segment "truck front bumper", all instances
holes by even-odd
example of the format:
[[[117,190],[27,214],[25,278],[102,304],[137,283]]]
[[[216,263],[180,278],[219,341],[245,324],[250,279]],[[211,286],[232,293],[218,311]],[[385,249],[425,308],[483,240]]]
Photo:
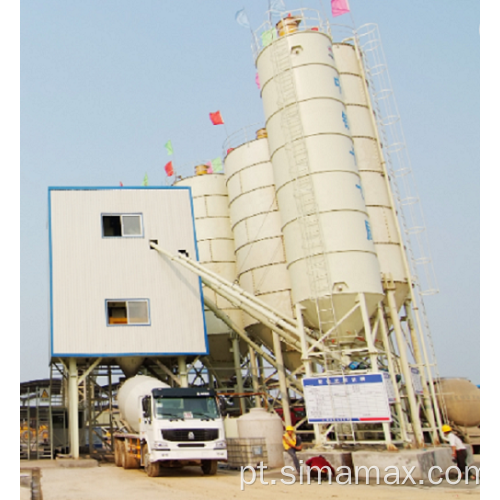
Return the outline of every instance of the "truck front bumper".
[[[190,448],[188,449],[155,450],[150,453],[150,462],[174,460],[184,461],[201,460],[214,460],[227,461],[227,449],[202,449]]]

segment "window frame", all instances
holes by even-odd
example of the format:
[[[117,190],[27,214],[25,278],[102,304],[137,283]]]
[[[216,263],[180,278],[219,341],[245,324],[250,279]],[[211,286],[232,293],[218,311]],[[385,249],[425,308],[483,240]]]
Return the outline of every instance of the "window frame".
[[[120,327],[151,326],[150,300],[143,298],[130,298],[126,299],[105,299],[105,318],[107,327]],[[128,315],[128,302],[145,302],[147,305],[148,323],[123,323],[111,324],[109,321],[109,314],[108,303],[110,302],[124,302],[126,306],[127,316],[127,322],[129,318]]]
[[[143,213],[124,213],[123,212],[117,213],[109,213],[101,213],[101,238],[106,239],[131,238],[144,238]],[[120,217],[120,223],[122,235],[118,236],[106,236],[104,233],[104,217]],[[124,234],[123,227],[123,216],[138,216],[140,221],[140,234],[128,235]]]

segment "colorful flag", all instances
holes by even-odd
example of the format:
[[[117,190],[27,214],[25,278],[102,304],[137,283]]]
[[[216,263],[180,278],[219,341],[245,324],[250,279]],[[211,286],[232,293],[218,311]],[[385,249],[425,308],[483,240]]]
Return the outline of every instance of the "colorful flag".
[[[218,172],[222,171],[222,162],[220,157],[215,158],[217,159],[212,160],[212,164],[213,172]]]
[[[210,113],[209,112],[210,119],[214,125],[217,125],[224,124],[224,122],[220,114],[220,111],[216,111],[218,112]]]
[[[170,140],[165,144],[165,148],[166,148],[169,155],[173,155],[173,148],[171,142],[171,140]]]
[[[142,185],[144,186],[148,186],[148,177],[147,172],[144,177]]]
[[[165,171],[167,175],[168,176],[172,176],[174,172],[173,167],[172,161],[169,161],[165,166]]]
[[[269,9],[271,11],[282,12],[285,10],[286,10],[283,0],[270,0],[270,4]]]
[[[262,44],[264,47],[268,45],[274,40],[276,39],[276,31],[273,27],[272,29],[265,31],[261,34],[261,38]]]
[[[336,17],[346,13],[350,12],[349,6],[348,4],[348,0],[331,0],[332,17]]]
[[[244,9],[242,9],[237,12],[235,16],[235,20],[242,26],[246,28],[250,28],[250,24],[246,13]]]
[[[257,72],[256,74],[255,81],[258,88],[260,90],[261,87],[260,86],[259,74]]]

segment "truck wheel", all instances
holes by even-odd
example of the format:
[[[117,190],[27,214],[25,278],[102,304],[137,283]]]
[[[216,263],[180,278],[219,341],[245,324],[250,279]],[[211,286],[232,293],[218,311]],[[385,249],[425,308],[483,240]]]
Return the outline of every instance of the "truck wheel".
[[[203,460],[201,465],[202,471],[204,475],[216,475],[217,471],[217,464],[218,466],[217,460]]]
[[[115,465],[119,467],[123,467],[123,459],[122,455],[123,441],[118,439],[115,439],[114,454]]]
[[[128,450],[128,443],[126,439],[122,444],[122,449],[121,447],[122,453],[121,452],[122,460],[122,465],[124,469],[134,469],[139,468],[139,462]]]
[[[158,477],[160,474],[160,462],[156,462],[152,463],[150,461],[150,456],[148,451],[148,447],[146,444],[143,449],[144,457],[144,468],[146,472],[149,477]]]
[[[161,463],[157,462],[152,463],[148,460],[145,468],[146,472],[149,477],[158,477],[160,474],[160,464]]]

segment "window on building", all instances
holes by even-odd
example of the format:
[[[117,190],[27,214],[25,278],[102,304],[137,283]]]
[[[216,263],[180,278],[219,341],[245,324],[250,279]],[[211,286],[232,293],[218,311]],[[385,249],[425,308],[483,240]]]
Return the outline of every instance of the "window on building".
[[[142,214],[102,214],[102,231],[103,237],[143,237],[142,218]]]
[[[149,312],[149,302],[145,299],[137,299],[133,300],[106,300],[107,325],[150,325]]]

